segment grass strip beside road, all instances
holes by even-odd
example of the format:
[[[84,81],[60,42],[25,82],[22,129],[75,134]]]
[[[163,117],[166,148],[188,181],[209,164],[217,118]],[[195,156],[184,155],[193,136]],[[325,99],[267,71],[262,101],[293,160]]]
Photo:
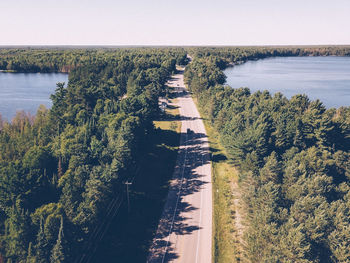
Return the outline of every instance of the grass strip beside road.
[[[99,247],[92,262],[146,262],[148,254],[148,250],[158,226],[158,222],[163,210],[164,205],[168,193],[169,181],[172,177],[176,161],[180,139],[181,123],[178,118],[179,110],[174,106],[170,105],[161,119],[154,122],[156,129],[150,140],[145,146],[149,149],[141,161],[140,168],[140,174],[137,175],[134,182],[130,187],[130,211],[129,215],[126,201],[121,208],[119,213],[114,220],[107,234],[99,246]]]
[[[234,166],[227,157],[227,154],[220,142],[220,137],[218,133],[207,119],[203,118],[209,141],[210,147],[212,167],[213,197],[214,218],[213,219],[213,262],[218,263],[231,263],[240,262],[240,255],[242,250],[239,243],[238,234],[235,225],[235,214],[236,208],[233,199],[232,184],[238,182],[239,176],[238,172]],[[205,117],[195,98],[194,100],[202,117]]]

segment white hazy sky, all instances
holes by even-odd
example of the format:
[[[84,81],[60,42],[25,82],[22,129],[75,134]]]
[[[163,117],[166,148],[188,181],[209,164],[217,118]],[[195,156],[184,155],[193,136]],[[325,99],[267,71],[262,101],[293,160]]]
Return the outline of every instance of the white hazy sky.
[[[350,44],[350,0],[172,0],[38,0],[0,0],[0,45],[273,45],[316,44]]]

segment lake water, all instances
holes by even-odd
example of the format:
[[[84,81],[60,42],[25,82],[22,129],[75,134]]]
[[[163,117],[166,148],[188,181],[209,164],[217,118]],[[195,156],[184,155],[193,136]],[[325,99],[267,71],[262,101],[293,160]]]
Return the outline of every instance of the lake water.
[[[227,77],[227,84],[234,88],[247,87],[253,92],[260,90],[267,90],[271,93],[281,92],[288,98],[298,94],[307,94],[311,100],[320,99],[327,108],[345,106],[350,106],[350,57],[330,57],[285,57],[269,58],[256,61],[249,61],[243,64],[228,68],[224,72]]]
[[[58,73],[8,73],[0,72],[0,113],[4,119],[10,120],[15,116],[16,112],[23,110],[32,114],[35,114],[39,106],[42,104],[49,108],[49,107],[53,106],[49,96],[55,92],[57,82],[63,82],[68,83],[68,74]]]

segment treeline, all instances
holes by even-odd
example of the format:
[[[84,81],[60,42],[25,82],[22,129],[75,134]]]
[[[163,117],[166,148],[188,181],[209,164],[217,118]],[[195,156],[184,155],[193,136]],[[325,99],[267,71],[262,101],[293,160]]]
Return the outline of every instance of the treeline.
[[[24,57],[28,58],[28,65],[37,65],[38,59],[51,69],[50,58],[55,59],[55,53],[66,52],[76,61],[86,57],[90,61],[79,66],[72,64],[68,85],[58,82],[56,92],[52,96],[53,105],[50,111],[41,106],[35,116],[31,117],[23,113],[18,113],[11,123],[0,122],[0,262],[73,262],[82,252],[91,233],[104,217],[108,206],[112,199],[122,194],[125,187],[123,183],[133,177],[146,140],[153,131],[152,122],[158,113],[158,97],[165,92],[164,84],[169,76],[175,69],[176,60],[186,59],[186,53],[181,49],[129,49],[109,51],[77,51],[73,50],[53,51],[14,51],[13,61],[23,61]],[[60,60],[68,62],[57,55],[57,61]],[[42,56],[36,54],[42,52]]]
[[[140,60],[139,62],[141,67],[148,68],[154,58],[153,55],[159,52],[154,48],[94,48],[53,48],[49,49],[41,48],[0,48],[0,70],[5,71],[11,71],[25,73],[34,73],[39,72],[43,73],[48,72],[60,72],[67,73],[75,68],[93,64],[108,63],[112,60],[112,61],[124,56],[134,56],[136,50],[141,51],[145,54],[148,53],[145,56],[140,53]],[[167,52],[175,58],[178,64],[184,64],[187,56],[178,48],[168,48]]]
[[[350,46],[279,46],[275,47],[271,46],[262,47],[252,46],[248,47],[226,47],[218,48],[214,47],[192,48],[188,48],[188,52],[197,58],[205,58],[214,60],[215,65],[221,69],[223,69],[228,66],[244,62],[248,60],[253,60],[271,57],[302,56],[350,56]]]
[[[310,101],[306,95],[297,95],[289,99],[278,93],[273,96],[266,91],[251,94],[248,88],[233,89],[224,85],[225,77],[222,71],[220,61],[240,61],[273,54],[273,49],[260,48],[218,49],[196,50],[193,63],[186,68],[185,79],[192,92],[196,95],[200,106],[207,117],[220,134],[221,140],[231,160],[236,163],[240,170],[240,184],[243,195],[246,225],[244,233],[244,261],[255,262],[350,262],[350,152],[350,108],[326,109],[320,101]],[[283,48],[283,54],[312,54],[325,55],[334,54],[349,55],[349,49],[337,48],[322,48],[325,52],[320,52],[321,49]],[[282,49],[276,49],[276,55]]]

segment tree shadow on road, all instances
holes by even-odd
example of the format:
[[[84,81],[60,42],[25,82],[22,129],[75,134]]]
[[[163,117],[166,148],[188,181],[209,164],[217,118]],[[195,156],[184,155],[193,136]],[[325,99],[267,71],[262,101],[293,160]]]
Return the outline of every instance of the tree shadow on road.
[[[179,151],[177,163],[175,170],[174,179],[171,184],[163,213],[160,220],[159,227],[152,245],[148,262],[168,262],[179,257],[176,253],[173,248],[176,244],[170,242],[168,237],[172,234],[181,235],[188,235],[199,230],[198,225],[188,224],[188,220],[183,214],[191,211],[199,209],[184,201],[185,197],[201,190],[202,187],[208,183],[203,180],[203,174],[197,173],[198,167],[202,166],[210,162],[208,154],[208,148],[203,148],[203,140],[206,136],[205,134],[195,133],[193,134],[182,134],[180,145],[184,146],[187,145],[189,149],[181,148]]]

